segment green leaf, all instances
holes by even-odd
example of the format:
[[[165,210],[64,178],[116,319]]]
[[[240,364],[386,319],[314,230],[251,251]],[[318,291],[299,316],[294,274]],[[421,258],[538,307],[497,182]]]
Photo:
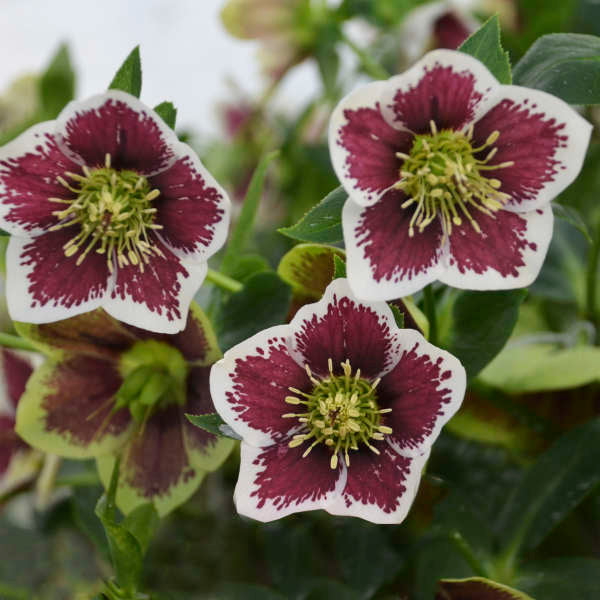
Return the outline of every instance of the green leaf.
[[[521,568],[515,585],[531,594],[536,598],[547,600],[563,600],[570,598],[581,600],[597,600],[600,596],[600,560],[595,558],[568,558],[554,558],[528,563]]]
[[[154,111],[160,116],[171,129],[175,128],[176,119],[177,115],[177,110],[172,102],[165,101],[154,107]]]
[[[497,533],[508,562],[518,554],[527,552],[538,546],[556,525],[558,525],[600,482],[600,443],[600,419],[595,419],[573,429],[563,436],[530,467],[518,485],[514,488],[497,520]]]
[[[139,506],[123,519],[120,525],[132,534],[139,544],[142,554],[145,554],[155,532],[159,524],[160,520],[159,516],[154,506],[150,502]]]
[[[356,592],[359,598],[370,599],[383,584],[393,579],[404,566],[402,558],[394,548],[387,537],[383,529],[375,525],[355,520],[344,520],[335,530],[335,546],[336,556],[345,582]]]
[[[77,526],[94,544],[97,550],[105,560],[109,560],[109,550],[105,533],[102,525],[94,514],[94,509],[100,496],[104,492],[99,482],[98,485],[90,486],[73,486],[70,501],[72,512],[73,520]]]
[[[498,17],[499,16],[495,15],[489,19],[460,46],[458,50],[474,57],[483,63],[501,84],[510,84],[512,80],[511,71],[511,67],[508,53],[502,48],[500,36],[500,27]]]
[[[108,491],[100,497],[96,506],[95,513],[103,524],[108,541],[117,582],[120,587],[131,594],[135,593],[141,575],[143,563],[143,554],[140,544],[128,530],[116,522],[116,506],[115,499],[119,477],[119,460],[115,460]]]
[[[542,90],[558,97],[571,104],[587,105],[600,103],[600,38],[595,36],[580,34],[557,33],[543,36],[535,42],[515,67],[514,78],[516,84]]]
[[[66,104],[74,98],[75,88],[75,76],[70,59],[68,47],[64,44],[62,44],[52,59],[48,67],[39,80],[39,88],[41,111],[41,119],[55,119]]]
[[[389,303],[389,306],[392,311],[396,324],[401,329],[405,327],[405,319],[404,314],[397,305],[393,303]]]
[[[256,254],[248,254],[238,257],[236,261],[232,263],[229,275],[231,278],[244,284],[250,277],[256,273],[272,270],[267,260],[263,256]]]
[[[471,598],[479,600],[533,600],[530,596],[520,591],[515,589],[482,577],[473,577],[465,579],[446,579],[438,582],[438,593],[435,600],[462,600],[466,598]]]
[[[142,77],[141,62],[139,50],[139,46],[136,46],[127,57],[115,75],[109,86],[109,89],[116,89],[124,91],[139,98],[141,92],[142,82]]]
[[[600,380],[600,348],[593,346],[578,346],[564,349],[552,344],[521,344],[517,341],[508,345],[479,375],[484,382],[508,393],[519,394],[568,389],[576,388]]]
[[[326,599],[345,600],[361,600],[361,596],[352,589],[334,580],[322,578],[313,578],[310,583],[310,593],[306,596],[306,600],[322,600]]]
[[[341,257],[336,255],[334,258],[334,272],[333,279],[342,278],[346,278],[346,263]]]
[[[498,354],[507,341],[516,323],[520,304],[528,293],[523,290],[483,292],[466,291],[461,293],[454,304],[448,340],[443,345],[462,362],[469,377],[473,377]]]
[[[327,195],[320,203],[313,208],[295,225],[278,229],[279,232],[287,236],[301,241],[331,244],[343,241],[343,235],[341,221],[341,214],[343,206],[348,196],[343,187],[340,186]]]
[[[325,92],[330,97],[335,97],[337,86],[337,81],[340,64],[340,60],[336,48],[339,37],[339,30],[338,25],[333,22],[320,28],[317,38],[317,43],[314,53],[317,63]]]
[[[195,426],[215,435],[228,437],[232,439],[239,440],[242,438],[234,432],[217,413],[210,413],[208,414],[196,415],[186,414],[187,419]]]
[[[592,239],[587,226],[582,216],[576,208],[570,206],[553,203],[552,206],[553,212],[556,217],[570,224],[582,233],[588,242],[592,243]]]
[[[248,279],[243,289],[229,296],[220,309],[216,323],[220,346],[224,351],[264,329],[271,326],[283,323],[290,307],[292,289],[274,272],[259,272]]]
[[[334,259],[344,256],[343,250],[334,247],[318,244],[300,244],[295,246],[283,256],[277,268],[277,272],[283,281],[291,285],[294,297],[317,300],[321,298],[327,286],[334,277]]]
[[[219,586],[216,597],[220,600],[287,600],[286,596],[281,595],[275,591],[263,586],[243,583],[226,583]]]
[[[220,267],[220,272],[226,275],[230,275],[233,270],[238,259],[242,254],[252,231],[257,212],[262,194],[265,177],[268,167],[273,160],[279,155],[279,151],[274,151],[265,155],[260,162],[253,175],[235,227],[230,235]]]

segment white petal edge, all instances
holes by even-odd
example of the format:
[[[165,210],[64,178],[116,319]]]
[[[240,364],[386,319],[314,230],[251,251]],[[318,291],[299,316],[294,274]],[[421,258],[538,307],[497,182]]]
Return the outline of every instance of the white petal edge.
[[[34,241],[37,237],[15,236],[10,237],[6,254],[6,297],[9,314],[12,320],[36,324],[58,321],[94,310],[102,306],[108,293],[112,288],[112,282],[110,277],[107,281],[107,290],[102,293],[76,305],[68,307],[55,303],[51,300],[42,306],[33,306],[37,302],[29,291],[29,275],[35,271],[35,266],[21,264],[21,255],[25,246]]]
[[[417,446],[413,448],[402,447],[394,441],[393,434],[385,437],[389,444],[398,454],[408,457],[414,458],[429,452],[432,445],[438,437],[443,427],[454,415],[458,411],[462,404],[466,390],[467,377],[464,367],[454,355],[430,343],[416,330],[404,329],[400,339],[403,349],[408,352],[418,345],[415,351],[418,356],[427,355],[433,364],[440,358],[440,373],[449,370],[453,373],[451,377],[439,382],[438,389],[448,388],[450,390],[449,401],[441,406],[431,433]]]
[[[263,470],[253,463],[264,450],[250,445],[242,441],[241,447],[240,474],[234,492],[234,503],[239,514],[264,522],[269,522],[283,517],[293,513],[327,508],[344,489],[347,475],[345,467],[338,469],[339,474],[334,489],[327,493],[321,498],[317,500],[305,500],[301,502],[293,502],[287,507],[280,509],[276,507],[271,499],[267,499],[262,507],[258,508],[256,497],[252,497],[252,493],[259,489],[255,484],[256,477]],[[299,460],[303,460],[299,452]]]
[[[188,168],[195,171],[204,180],[206,187],[211,187],[216,189],[220,196],[220,200],[217,209],[223,210],[223,215],[220,221],[213,225],[212,230],[212,238],[208,245],[197,244],[193,252],[189,252],[176,248],[170,244],[163,240],[174,254],[182,258],[187,258],[199,261],[207,261],[209,257],[216,253],[225,243],[228,235],[231,216],[231,201],[226,191],[215,179],[202,163],[193,149],[183,142],[179,142],[172,147],[176,154],[178,160],[185,159],[189,160]],[[177,200],[172,200],[172,202],[177,202]]]
[[[466,71],[474,75],[475,81],[475,89],[482,97],[474,109],[474,114],[470,122],[474,122],[487,112],[492,105],[496,104],[497,96],[502,86],[486,67],[477,59],[462,52],[444,49],[431,51],[404,73],[394,76],[388,80],[381,97],[381,112],[383,117],[391,126],[398,128],[404,125],[397,120],[391,107],[394,103],[394,97],[398,91],[407,92],[416,87],[427,72],[437,65],[444,67],[451,67],[456,74],[460,74]]]
[[[347,110],[355,110],[365,108],[377,110],[377,105],[381,100],[386,85],[386,81],[375,81],[359,87],[352,91],[341,100],[334,109],[330,118],[328,134],[330,157],[336,174],[348,194],[358,203],[364,206],[368,206],[376,202],[385,190],[366,190],[357,187],[357,180],[349,175],[347,161],[350,154],[340,142],[339,136],[341,129],[349,122],[344,113]],[[396,125],[391,126],[398,129]]]
[[[46,121],[37,124],[31,127],[14,139],[0,147],[0,162],[18,159],[29,153],[34,154],[40,154],[36,149],[36,146],[48,147],[48,140],[46,136],[54,134],[55,126],[55,121]],[[2,182],[0,177],[0,228],[13,235],[34,235],[43,231],[41,227],[31,227],[27,224],[21,225],[12,221],[8,221],[6,218],[9,213],[15,206],[1,201],[11,193]],[[0,176],[5,168],[0,165]]]
[[[327,512],[334,515],[358,517],[376,524],[399,524],[405,519],[413,503],[419,488],[422,473],[429,456],[429,451],[427,453],[411,458],[410,471],[405,481],[406,490],[400,498],[399,505],[395,511],[387,513],[376,504],[372,503],[366,504],[349,496],[345,496],[343,492],[326,508]],[[346,505],[346,497],[350,505]],[[353,469],[351,464],[348,470]]]
[[[395,320],[392,311],[386,302],[371,302],[360,300],[355,296],[351,290],[348,280],[344,278],[336,278],[328,285],[322,297],[318,302],[302,306],[294,316],[289,325],[292,333],[288,347],[291,357],[303,368],[307,360],[297,346],[297,336],[301,331],[303,324],[309,322],[314,318],[320,319],[324,317],[335,296],[339,299],[346,297],[354,303],[368,307],[376,313],[382,326],[388,326],[390,333],[390,339],[392,347],[391,354],[388,365],[381,372],[378,376],[382,376],[393,369],[401,358],[401,351],[398,345],[399,334],[405,330],[399,330]],[[355,368],[360,368],[359,364],[351,366]]]
[[[379,301],[390,300],[410,295],[422,289],[430,283],[437,280],[444,272],[443,260],[447,252],[447,247],[440,248],[437,263],[410,278],[405,276],[400,279],[395,276],[388,280],[384,278],[379,281],[374,280],[372,264],[364,254],[365,245],[357,246],[358,239],[355,233],[366,207],[359,206],[349,198],[344,205],[342,213],[342,225],[346,251],[347,275],[350,287],[356,297],[369,301]]]
[[[547,204],[558,195],[576,179],[583,165],[592,132],[593,126],[581,116],[569,105],[561,99],[542,91],[519,86],[503,85],[497,104],[503,100],[508,99],[530,110],[531,114],[543,113],[546,120],[554,118],[557,123],[565,123],[565,127],[558,131],[559,136],[568,135],[568,140],[565,147],[558,147],[552,158],[559,162],[557,173],[553,177],[553,181],[545,182],[534,199],[517,203],[509,203],[505,206],[506,210],[517,212],[531,211]],[[528,104],[523,104],[523,100],[528,100]],[[561,166],[567,167],[562,170]]]
[[[211,397],[216,410],[224,421],[249,445],[257,447],[263,447],[271,445],[276,442],[275,438],[267,432],[251,427],[245,420],[241,419],[228,400],[228,394],[235,394],[234,389],[235,385],[232,378],[236,368],[236,360],[258,355],[257,348],[267,349],[269,340],[280,338],[283,343],[289,338],[292,332],[290,325],[277,325],[264,330],[247,339],[226,351],[223,357],[212,366],[209,378],[209,382]],[[286,405],[282,397],[282,415],[286,410]]]
[[[116,319],[129,324],[152,332],[173,334],[182,331],[186,326],[189,307],[192,300],[205,278],[208,270],[208,264],[194,261],[179,259],[180,264],[188,271],[189,277],[185,277],[179,272],[178,281],[181,287],[177,296],[177,303],[180,316],[170,321],[164,309],[162,314],[152,311],[144,302],[137,302],[127,295],[124,299],[117,295],[113,298],[114,283],[111,287],[102,304],[105,311]],[[167,246],[171,251],[171,246]]]
[[[504,277],[497,270],[489,268],[480,275],[471,269],[462,274],[455,264],[450,264],[451,259],[451,237],[450,241],[450,251],[446,259],[445,269],[438,279],[443,283],[459,289],[480,290],[492,290],[513,289],[527,287],[537,278],[545,259],[552,236],[554,219],[551,206],[547,205],[536,210],[524,213],[518,213],[518,216],[527,221],[527,229],[525,238],[527,242],[536,244],[536,249],[532,250],[529,246],[525,247],[522,257],[525,265],[519,268],[517,277],[510,276]]]
[[[169,168],[179,158],[177,151],[183,151],[177,147],[181,145],[175,133],[154,110],[146,105],[136,97],[126,92],[119,90],[107,90],[106,92],[89,97],[84,100],[75,100],[68,103],[58,116],[55,122],[55,130],[56,138],[63,153],[77,163],[82,165],[86,164],[82,157],[69,148],[67,143],[68,135],[65,127],[71,119],[82,113],[95,111],[110,101],[115,101],[124,103],[135,112],[147,116],[154,122],[163,138],[168,151],[172,151],[172,155],[164,166],[157,170],[140,173],[146,176],[150,176]]]

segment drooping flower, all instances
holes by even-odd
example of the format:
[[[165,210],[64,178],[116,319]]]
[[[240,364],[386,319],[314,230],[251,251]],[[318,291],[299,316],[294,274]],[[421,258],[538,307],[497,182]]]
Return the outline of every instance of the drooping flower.
[[[207,273],[207,259],[224,244],[229,220],[229,199],[188,145],[182,143],[157,114],[128,93],[112,90],[80,102],[70,102],[55,121],[39,123],[0,149],[0,227],[12,234],[7,251],[7,295],[9,311],[14,320],[41,323],[60,320],[101,307],[118,320],[156,332],[174,333],[184,328],[189,303]]]
[[[19,401],[25,389],[26,383],[33,371],[33,361],[27,354],[4,349],[0,349],[0,498],[29,480],[36,474],[41,464],[42,455],[28,446],[15,432],[15,415]]]
[[[335,279],[319,302],[301,307],[289,325],[276,326],[263,331],[226,352],[210,371],[210,390],[218,414],[241,436],[241,467],[234,497],[238,512],[265,522],[296,512],[322,508],[332,514],[357,516],[377,523],[399,523],[404,519],[417,492],[421,474],[433,443],[442,427],[459,408],[466,386],[465,370],[456,358],[428,343],[416,330],[398,329],[387,303],[360,303],[351,293],[345,279]]]
[[[563,101],[543,92],[516,86],[500,85],[481,62],[463,53],[439,49],[428,54],[404,74],[362,86],[342,100],[332,114],[330,126],[330,151],[335,171],[349,195],[342,217],[350,286],[359,297],[378,301],[412,294],[434,280],[463,289],[507,289],[527,286],[535,279],[541,267],[552,235],[553,219],[550,201],[575,179],[580,171],[591,133],[591,126]]]
[[[18,324],[19,333],[36,344],[48,357],[45,363],[34,372],[19,405],[16,428],[20,436],[33,446],[57,455],[73,458],[96,458],[101,479],[108,485],[117,452],[122,456],[117,502],[125,514],[144,502],[152,502],[161,516],[187,499],[197,488],[207,472],[216,469],[231,451],[233,441],[221,439],[190,424],[184,413],[200,414],[213,412],[208,386],[209,367],[220,355],[215,336],[206,317],[196,305],[192,303],[185,330],[173,335],[151,333],[115,320],[101,309],[55,323],[38,325]]]

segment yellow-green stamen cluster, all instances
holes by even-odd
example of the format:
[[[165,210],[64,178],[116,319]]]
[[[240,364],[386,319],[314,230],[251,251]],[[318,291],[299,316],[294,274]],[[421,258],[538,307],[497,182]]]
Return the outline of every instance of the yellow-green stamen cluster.
[[[72,199],[50,198],[51,202],[69,205],[52,213],[61,221],[49,230],[54,231],[73,226],[78,231],[63,247],[65,255],[69,257],[79,253],[75,264],[80,265],[91,251],[106,255],[109,271],[113,272],[115,265],[120,266],[137,265],[142,272],[152,255],[163,256],[161,250],[149,240],[148,234],[152,230],[157,230],[163,227],[154,223],[157,210],[152,203],[160,195],[157,189],[152,190],[146,177],[130,170],[117,170],[111,167],[110,155],[106,154],[105,167],[90,169],[82,166],[83,174],[65,172],[70,181],[58,176],[57,181],[76,196]]]
[[[296,447],[311,439],[311,445],[302,453],[305,458],[317,444],[324,443],[332,452],[330,465],[333,470],[338,466],[338,453],[343,452],[346,465],[350,466],[349,450],[358,450],[361,443],[378,455],[380,451],[371,444],[371,440],[384,440],[384,435],[392,432],[391,428],[381,424],[382,414],[391,412],[391,408],[383,409],[378,408],[376,389],[380,379],[370,381],[362,377],[359,368],[353,376],[349,360],[341,363],[342,375],[334,375],[332,359],[328,359],[329,374],[322,378],[315,377],[307,364],[305,368],[309,378],[314,387],[311,393],[306,393],[294,388],[289,388],[294,395],[285,397],[286,402],[293,405],[304,405],[305,412],[283,414],[284,418],[297,418],[303,424],[304,432],[294,435],[289,443],[289,447]]]
[[[465,132],[449,130],[438,131],[435,123],[430,121],[431,134],[416,135],[409,154],[397,153],[398,158],[404,160],[400,173],[400,180],[393,186],[403,191],[408,197],[401,208],[413,207],[414,211],[409,226],[409,236],[414,236],[415,227],[420,232],[437,218],[441,219],[444,238],[451,234],[453,224],[459,227],[465,217],[478,234],[481,230],[472,211],[479,211],[489,216],[502,208],[510,196],[500,191],[501,182],[497,179],[483,177],[482,172],[510,167],[514,162],[506,162],[490,165],[489,162],[497,152],[497,148],[491,148],[501,134],[495,130],[480,147],[472,147],[473,125]],[[474,156],[490,148],[485,158],[479,159]]]

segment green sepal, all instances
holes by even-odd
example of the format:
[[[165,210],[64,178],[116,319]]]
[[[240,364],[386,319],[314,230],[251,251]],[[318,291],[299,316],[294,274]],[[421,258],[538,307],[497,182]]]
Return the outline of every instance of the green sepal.
[[[498,16],[494,15],[489,19],[460,46],[458,50],[474,57],[483,63],[501,84],[511,84],[512,80],[511,67],[508,53],[502,47],[500,37],[500,28]]]
[[[33,372],[29,379],[24,393],[21,397],[17,410],[15,430],[21,438],[33,447],[60,456],[79,459],[90,458],[113,452],[122,447],[132,430],[132,424],[116,436],[105,432],[100,441],[93,441],[85,446],[74,440],[69,432],[59,433],[45,428],[47,411],[44,407],[45,400],[59,392],[53,383],[62,365],[73,357],[65,354],[64,359],[58,360],[50,358]]]
[[[186,417],[193,425],[217,436],[228,437],[234,440],[241,440],[242,438],[233,432],[229,426],[223,420],[218,413],[210,413],[201,415],[185,414]]]
[[[479,600],[533,600],[530,596],[518,590],[482,577],[471,577],[464,579],[443,579],[438,582],[438,589],[435,600],[461,600],[464,598],[476,598]]]
[[[126,58],[109,85],[107,89],[115,89],[124,91],[136,97],[140,97],[142,85],[142,75],[140,53],[137,45]]]

